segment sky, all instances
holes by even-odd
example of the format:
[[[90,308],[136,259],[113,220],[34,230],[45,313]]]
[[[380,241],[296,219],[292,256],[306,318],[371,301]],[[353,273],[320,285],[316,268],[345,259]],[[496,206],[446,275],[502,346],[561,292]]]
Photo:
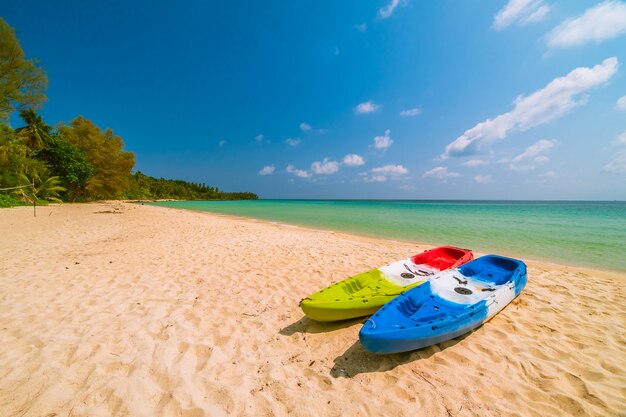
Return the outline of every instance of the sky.
[[[613,200],[626,200],[626,1],[508,0],[376,0],[366,1],[296,0],[211,2],[205,1],[43,1],[15,2],[0,0],[0,14],[15,30],[28,58],[37,58],[49,76],[48,100],[40,110],[48,124],[68,122],[80,114],[123,138],[126,150],[136,153],[136,169],[148,175],[210,184],[226,191],[251,191],[263,198],[454,199]]]

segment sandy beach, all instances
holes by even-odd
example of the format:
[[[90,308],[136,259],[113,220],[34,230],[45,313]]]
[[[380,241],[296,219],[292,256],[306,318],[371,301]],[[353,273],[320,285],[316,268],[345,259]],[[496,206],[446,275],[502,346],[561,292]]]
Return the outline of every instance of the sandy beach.
[[[0,416],[384,416],[626,416],[626,274],[528,261],[529,281],[522,295],[489,322],[466,336],[411,353],[379,357],[364,350],[357,340],[362,319],[334,324],[318,324],[304,317],[297,302],[330,283],[427,249],[428,245],[391,241],[203,213],[116,202],[39,207],[34,219],[31,206],[0,210]]]

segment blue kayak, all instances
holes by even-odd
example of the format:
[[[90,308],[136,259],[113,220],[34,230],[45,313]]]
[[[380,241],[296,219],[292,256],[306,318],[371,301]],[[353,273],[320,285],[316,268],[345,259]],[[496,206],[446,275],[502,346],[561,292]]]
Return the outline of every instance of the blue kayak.
[[[479,326],[499,312],[519,294],[527,283],[527,267],[522,261],[495,255],[486,255],[457,268],[440,272],[425,283],[410,290],[386,304],[365,323],[359,334],[360,341],[367,350],[379,354],[387,354],[415,350],[451,339],[466,333]]]

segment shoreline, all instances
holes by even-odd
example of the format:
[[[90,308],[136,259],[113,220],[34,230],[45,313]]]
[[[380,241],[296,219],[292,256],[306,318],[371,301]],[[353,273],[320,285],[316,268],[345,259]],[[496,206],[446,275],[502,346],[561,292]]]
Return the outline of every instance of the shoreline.
[[[244,221],[251,221],[301,229],[356,236],[361,238],[372,239],[380,241],[387,241],[396,243],[413,244],[432,248],[440,245],[426,242],[391,238],[384,236],[340,230],[329,229],[303,224],[295,224],[252,217],[248,217],[209,211],[184,208],[179,208],[148,204],[149,206],[173,210],[177,210],[190,211],[200,213],[205,213],[228,219]],[[518,259],[535,264],[543,264],[547,267],[570,268],[575,268],[587,273],[599,273],[603,275],[615,275],[626,281],[626,270],[603,268],[578,264],[568,264],[563,261],[546,259],[537,259],[516,253],[501,253],[496,250],[491,252],[475,251],[471,248],[475,254],[485,255],[491,253]],[[127,202],[130,204],[136,204],[133,202]]]
[[[529,261],[529,283],[520,296],[487,323],[467,335],[419,351],[379,357],[364,350],[357,339],[363,319],[322,325],[305,317],[298,306],[299,300],[332,283],[431,246],[270,223],[266,221],[179,209],[165,211],[158,207],[113,201],[43,207],[35,219],[27,206],[0,211],[0,248],[7,260],[0,269],[0,338],[4,341],[0,362],[0,416],[72,415],[77,416],[264,415],[341,416],[364,415],[408,415],[418,409],[423,415],[504,416],[620,415],[626,407],[626,359],[623,355],[626,301],[622,274]]]

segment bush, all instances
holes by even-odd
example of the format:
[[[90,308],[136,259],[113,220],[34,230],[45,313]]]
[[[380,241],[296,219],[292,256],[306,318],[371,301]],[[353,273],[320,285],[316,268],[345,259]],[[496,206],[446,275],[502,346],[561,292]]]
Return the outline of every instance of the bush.
[[[16,206],[20,206],[27,205],[27,203],[16,199],[7,195],[3,194],[0,194],[0,208],[4,208]]]

